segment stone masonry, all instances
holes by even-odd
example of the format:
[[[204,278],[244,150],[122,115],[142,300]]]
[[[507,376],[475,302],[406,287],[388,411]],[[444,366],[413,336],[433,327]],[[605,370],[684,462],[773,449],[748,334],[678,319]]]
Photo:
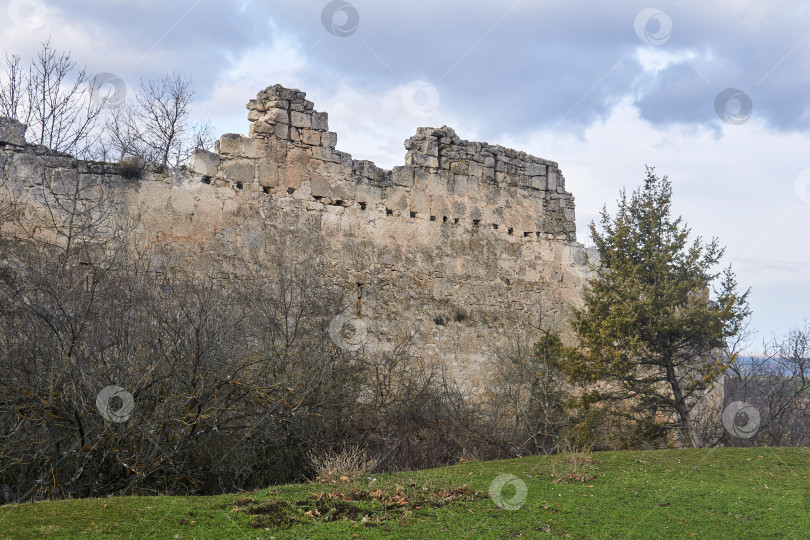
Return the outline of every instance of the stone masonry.
[[[473,393],[485,379],[496,355],[509,349],[516,341],[536,339],[538,326],[556,326],[570,339],[565,322],[570,305],[580,302],[581,288],[589,272],[586,252],[576,241],[573,196],[565,190],[565,180],[556,163],[503,147],[462,140],[450,127],[422,128],[405,142],[405,164],[388,171],[335,149],[338,135],[329,131],[327,113],[316,111],[303,92],[275,85],[264,90],[248,103],[249,135],[225,134],[216,143],[216,152],[196,151],[185,170],[167,175],[149,167],[138,181],[120,177],[118,166],[92,164],[23,144],[8,121],[0,121],[0,195],[12,193],[29,201],[34,215],[39,205],[35,192],[43,176],[73,178],[77,175],[95,175],[114,189],[115,196],[139,221],[139,228],[148,242],[218,262],[225,278],[242,277],[250,265],[272,255],[282,245],[293,253],[316,252],[323,275],[344,294],[344,314],[336,320],[336,343],[359,351],[389,349],[409,337],[412,352],[444,362],[454,376]],[[346,324],[363,330],[344,341],[339,327]]]

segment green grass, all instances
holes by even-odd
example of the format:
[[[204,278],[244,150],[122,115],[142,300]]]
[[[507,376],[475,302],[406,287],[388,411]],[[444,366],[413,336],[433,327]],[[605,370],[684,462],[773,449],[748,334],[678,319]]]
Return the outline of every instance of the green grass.
[[[468,463],[439,469],[376,476],[376,480],[333,485],[309,484],[278,486],[256,492],[209,497],[127,497],[30,503],[0,507],[0,538],[248,538],[337,538],[370,537],[445,538],[449,536],[475,538],[531,537],[548,538],[810,538],[810,449],[751,449],[682,450],[593,453],[593,462],[579,465],[582,481],[555,483],[554,479],[574,471],[570,458],[559,456]],[[489,486],[500,473],[518,476],[526,485],[526,501],[514,511],[498,507],[488,495]],[[516,494],[514,486],[506,486],[501,495],[510,501]]]

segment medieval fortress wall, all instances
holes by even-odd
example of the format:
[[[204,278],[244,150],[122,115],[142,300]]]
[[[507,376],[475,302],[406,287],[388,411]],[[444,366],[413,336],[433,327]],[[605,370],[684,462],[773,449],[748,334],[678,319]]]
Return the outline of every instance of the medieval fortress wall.
[[[345,312],[335,322],[337,344],[360,351],[390,349],[409,337],[413,353],[443,361],[455,376],[473,391],[486,377],[496,355],[510,348],[517,339],[536,339],[538,326],[558,326],[566,336],[565,317],[570,306],[578,302],[588,267],[584,249],[576,243],[573,196],[565,190],[564,179],[556,163],[503,147],[461,140],[451,128],[421,128],[406,143],[405,165],[389,171],[335,149],[338,135],[328,130],[328,114],[316,111],[304,93],[275,85],[264,90],[248,103],[249,137],[227,133],[218,140],[215,153],[196,150],[186,169],[167,175],[148,168],[139,180],[122,178],[119,166],[86,162],[24,144],[8,121],[0,127],[0,173],[6,194],[25,199],[33,216],[42,210],[42,179],[101,179],[119,203],[138,219],[140,231],[150,243],[218,263],[224,277],[236,278],[283,246],[292,257],[315,254],[319,270],[333,287],[343,292]]]

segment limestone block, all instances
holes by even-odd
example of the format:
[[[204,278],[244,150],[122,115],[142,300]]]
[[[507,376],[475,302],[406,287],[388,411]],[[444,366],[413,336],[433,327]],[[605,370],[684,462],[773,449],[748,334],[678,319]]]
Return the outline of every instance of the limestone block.
[[[326,178],[319,176],[313,176],[310,180],[310,187],[312,196],[317,197],[331,197],[331,187],[330,182]]]
[[[356,184],[355,197],[358,202],[373,203],[378,203],[382,201],[383,192],[381,188],[364,183]]]
[[[248,112],[248,117],[247,117],[249,121],[254,122],[258,120],[264,116],[262,112],[256,110],[252,110]]]
[[[259,162],[258,169],[258,183],[263,187],[277,187],[279,184],[280,177],[283,176],[283,171],[277,162],[269,160],[263,160]]]
[[[303,112],[292,111],[292,120],[291,124],[293,127],[310,129],[312,126],[311,115]]]
[[[294,165],[289,165],[285,168],[284,175],[284,187],[298,190],[301,186],[302,181],[305,179],[304,173],[300,166]]]
[[[392,181],[394,185],[404,187],[409,187],[413,185],[414,179],[414,171],[411,167],[407,167],[397,166],[392,171]]]
[[[26,142],[24,136],[27,126],[21,122],[5,117],[0,117],[0,143],[7,143],[15,145],[25,145]]]
[[[271,109],[268,115],[270,120],[277,124],[289,124],[289,119],[288,113],[286,110],[278,109]]]
[[[430,203],[430,214],[436,216],[442,216],[452,214],[444,196],[440,195],[429,195]]]
[[[215,176],[217,172],[220,162],[220,157],[215,153],[200,149],[196,149],[192,154],[189,160],[189,170],[196,174],[207,176]]]
[[[310,151],[313,158],[319,162],[318,167],[324,167],[326,162],[333,162],[333,154],[332,149],[321,146],[313,146]]]
[[[263,121],[253,122],[249,127],[249,135],[252,137],[266,137],[275,133],[276,126],[274,124]]]
[[[407,153],[406,158],[406,165],[409,165],[417,167],[421,167],[438,168],[438,159],[439,158],[422,154]]]
[[[302,130],[303,138],[303,142],[308,145],[319,146],[321,143],[322,138],[320,132],[307,129]]]
[[[547,189],[550,191],[555,191],[556,189],[557,177],[557,172],[555,171],[549,171],[547,179]]]
[[[547,180],[545,176],[536,176],[531,178],[531,187],[537,190],[544,191],[546,190]]]
[[[243,183],[253,182],[255,179],[256,168],[254,162],[246,159],[237,159],[235,160],[230,160],[225,162],[222,167],[226,179],[231,182],[245,182]]]
[[[306,209],[309,211],[315,211],[319,212],[324,210],[325,206],[324,204],[316,201],[307,201],[306,205]]]
[[[520,217],[520,222],[517,228],[523,232],[527,232],[534,233],[536,229],[536,216],[523,214]]]
[[[395,188],[390,188],[385,191],[384,205],[390,210],[398,210],[403,211],[407,209],[409,201],[408,193],[404,188],[394,187]]]
[[[240,154],[248,158],[254,158],[252,159],[260,158],[266,155],[267,151],[267,146],[265,141],[256,139],[246,138],[242,138],[241,143]]]
[[[464,175],[456,175],[454,178],[454,188],[453,190],[456,197],[463,198],[467,198],[468,177]]]
[[[542,164],[532,163],[528,163],[525,171],[527,176],[546,176],[546,166]]]
[[[482,201],[483,198],[481,185],[483,181],[479,179],[475,178],[467,178],[467,197],[471,200],[478,201]]]
[[[324,112],[314,112],[311,117],[311,123],[312,129],[322,131],[328,131],[328,113]]]
[[[356,200],[356,186],[353,182],[341,181],[333,183],[331,197],[335,200]]]
[[[450,164],[450,169],[449,169],[451,173],[456,174],[466,175],[470,173],[469,163],[466,159],[461,161],[455,161]]]
[[[309,181],[301,181],[299,188],[292,194],[292,198],[299,200],[308,200],[311,196],[310,185]]]
[[[251,99],[247,104],[247,108],[253,111],[257,111],[264,112],[267,110],[267,102],[255,99]]]
[[[280,123],[276,123],[274,133],[276,137],[286,140],[289,139],[289,129],[287,125]]]
[[[484,170],[481,164],[477,163],[473,161],[474,162],[469,162],[469,176],[481,178],[484,178]]]
[[[428,214],[430,211],[430,198],[428,194],[423,191],[412,190],[410,194],[410,211],[422,214]]]
[[[238,155],[241,147],[242,136],[238,134],[226,133],[221,136],[219,140],[218,151],[220,155]]]
[[[322,140],[321,144],[326,147],[330,148],[334,148],[336,146],[338,137],[337,138],[337,133],[333,132],[327,132],[321,134]]]

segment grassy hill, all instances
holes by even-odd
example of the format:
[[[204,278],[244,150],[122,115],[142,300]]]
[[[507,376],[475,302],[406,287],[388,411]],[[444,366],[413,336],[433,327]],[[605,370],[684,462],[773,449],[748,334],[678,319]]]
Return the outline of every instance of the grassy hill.
[[[277,486],[257,492],[208,497],[126,497],[33,503],[0,507],[0,538],[217,538],[328,538],[377,537],[440,538],[453,537],[646,538],[810,538],[810,449],[756,448],[742,449],[682,450],[596,453],[589,455],[538,457],[492,462],[474,462],[433,470],[382,475],[334,484],[308,484]],[[498,478],[493,497],[488,492]],[[496,487],[507,482],[498,495]]]

